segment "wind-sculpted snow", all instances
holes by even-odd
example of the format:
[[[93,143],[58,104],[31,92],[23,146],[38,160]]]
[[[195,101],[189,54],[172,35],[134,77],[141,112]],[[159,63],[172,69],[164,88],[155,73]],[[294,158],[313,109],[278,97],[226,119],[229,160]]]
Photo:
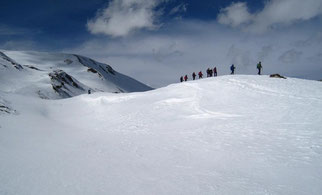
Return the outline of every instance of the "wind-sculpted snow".
[[[0,115],[0,194],[161,194],[322,194],[322,87],[321,82],[295,79],[277,79],[266,76],[235,76],[226,76],[176,84],[163,88],[141,93],[116,94],[99,92],[60,100],[43,100],[39,98],[6,93],[4,97],[19,111],[19,115]]]
[[[56,99],[65,98],[87,93],[87,89],[92,89],[92,91],[111,92],[111,93],[134,92],[145,91],[153,89],[146,85],[127,76],[121,74],[116,71],[110,66],[82,56],[71,54],[52,53],[32,52],[2,51],[0,54],[0,89],[6,92],[32,96],[37,96],[43,99]],[[79,83],[84,86],[83,90],[74,86],[72,87],[74,90],[68,92],[68,88],[61,90],[57,90],[63,82],[55,80],[53,85],[53,79],[52,74],[58,71],[62,71]]]

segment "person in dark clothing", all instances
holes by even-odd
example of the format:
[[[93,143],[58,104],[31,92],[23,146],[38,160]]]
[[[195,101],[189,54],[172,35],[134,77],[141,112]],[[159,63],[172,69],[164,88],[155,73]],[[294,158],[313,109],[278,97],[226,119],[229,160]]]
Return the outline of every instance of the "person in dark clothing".
[[[203,75],[201,71],[198,73],[199,79],[203,78]]]
[[[88,90],[88,94],[91,94],[91,90],[89,88]]]
[[[196,77],[196,76],[195,72],[194,71],[192,75],[193,79],[194,81]]]
[[[262,66],[260,61],[257,65],[258,73],[258,75],[261,75],[261,72]]]
[[[183,82],[183,76],[180,77],[180,82]]]
[[[217,76],[217,68],[215,66],[213,70],[214,76],[214,77]]]
[[[211,78],[213,74],[213,70],[209,68],[209,75]]]
[[[185,74],[184,81],[187,81],[188,80],[188,76],[186,75]]]
[[[231,74],[234,74],[234,72],[236,68],[233,63],[230,68],[231,70]]]

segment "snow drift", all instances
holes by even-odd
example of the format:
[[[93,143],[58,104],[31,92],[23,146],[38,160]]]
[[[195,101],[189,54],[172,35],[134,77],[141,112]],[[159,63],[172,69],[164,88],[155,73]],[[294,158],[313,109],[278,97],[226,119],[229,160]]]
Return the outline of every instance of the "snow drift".
[[[286,79],[270,78],[266,76],[235,76],[218,77],[171,85],[164,88],[138,93],[118,94],[98,92],[90,95],[83,95],[63,100],[47,100],[36,97],[2,92],[1,97],[7,100],[20,113],[16,115],[8,114],[0,115],[0,194],[322,194],[322,86],[320,82],[295,79],[290,78]]]

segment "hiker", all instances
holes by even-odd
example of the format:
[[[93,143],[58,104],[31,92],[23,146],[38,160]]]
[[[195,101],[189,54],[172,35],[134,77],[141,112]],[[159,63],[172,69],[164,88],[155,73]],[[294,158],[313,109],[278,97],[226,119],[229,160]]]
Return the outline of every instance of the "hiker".
[[[183,82],[183,76],[180,77],[180,82]]]
[[[258,74],[259,75],[261,75],[261,70],[262,68],[261,61],[257,64]]]
[[[195,72],[194,71],[192,75],[193,79],[194,81],[196,76]]]
[[[202,72],[201,70],[198,74],[200,80],[203,76]]]
[[[214,76],[214,77],[217,76],[217,70],[215,66],[213,70]]]
[[[213,70],[209,68],[209,75],[211,78],[213,74]]]
[[[188,80],[188,76],[186,75],[185,74],[184,81],[187,81]]]
[[[91,90],[89,88],[88,90],[88,94],[91,94]]]
[[[236,68],[233,63],[230,68],[231,70],[231,74],[234,74],[235,68]]]

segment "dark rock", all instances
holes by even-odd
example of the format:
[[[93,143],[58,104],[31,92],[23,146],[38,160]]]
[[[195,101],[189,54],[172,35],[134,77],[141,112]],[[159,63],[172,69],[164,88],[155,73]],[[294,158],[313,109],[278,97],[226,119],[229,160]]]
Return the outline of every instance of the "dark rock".
[[[34,66],[30,65],[24,65],[25,67],[35,70],[40,71],[44,71],[42,70],[41,70],[38,68]]]
[[[270,77],[273,78],[281,78],[285,79],[287,78],[278,74],[271,74]]]
[[[38,90],[37,92],[38,96],[42,99],[51,99],[45,95],[41,90]]]
[[[6,55],[2,52],[0,52],[0,57],[1,57],[5,60],[12,64],[14,67],[15,68],[18,70],[24,69],[23,68],[20,64],[16,62],[12,59]]]
[[[115,75],[115,71],[114,70],[111,66],[107,65],[106,64],[106,68],[108,71],[109,72],[114,75]]]
[[[62,70],[56,70],[51,73],[49,73],[53,90],[58,93],[61,97],[65,98],[72,97],[76,95],[78,95],[86,93],[88,89],[88,87],[87,87],[65,72]]]
[[[114,75],[115,75],[115,71],[113,70],[111,66],[107,65],[106,66],[105,68],[100,65],[98,66],[100,67],[102,71],[106,72],[107,74],[110,73]]]
[[[92,68],[88,68],[87,72],[88,70],[88,72],[97,73],[97,71],[96,70]]]
[[[101,76],[102,73],[103,75],[103,72],[113,74],[111,75],[115,75],[115,71],[111,66],[106,64],[98,63],[95,61],[89,58],[87,59],[83,58],[82,56],[74,55],[82,65],[88,67],[88,68],[96,71]],[[98,68],[96,70],[93,68],[92,68],[87,64],[91,63],[99,67],[102,70],[97,70]],[[104,67],[102,66],[103,64],[104,66]]]
[[[10,114],[17,114],[17,111],[13,109],[9,106],[5,105],[5,103],[1,98],[0,101],[0,115],[1,113]]]
[[[64,60],[65,63],[69,65],[69,64],[73,63],[73,61],[69,59]]]

